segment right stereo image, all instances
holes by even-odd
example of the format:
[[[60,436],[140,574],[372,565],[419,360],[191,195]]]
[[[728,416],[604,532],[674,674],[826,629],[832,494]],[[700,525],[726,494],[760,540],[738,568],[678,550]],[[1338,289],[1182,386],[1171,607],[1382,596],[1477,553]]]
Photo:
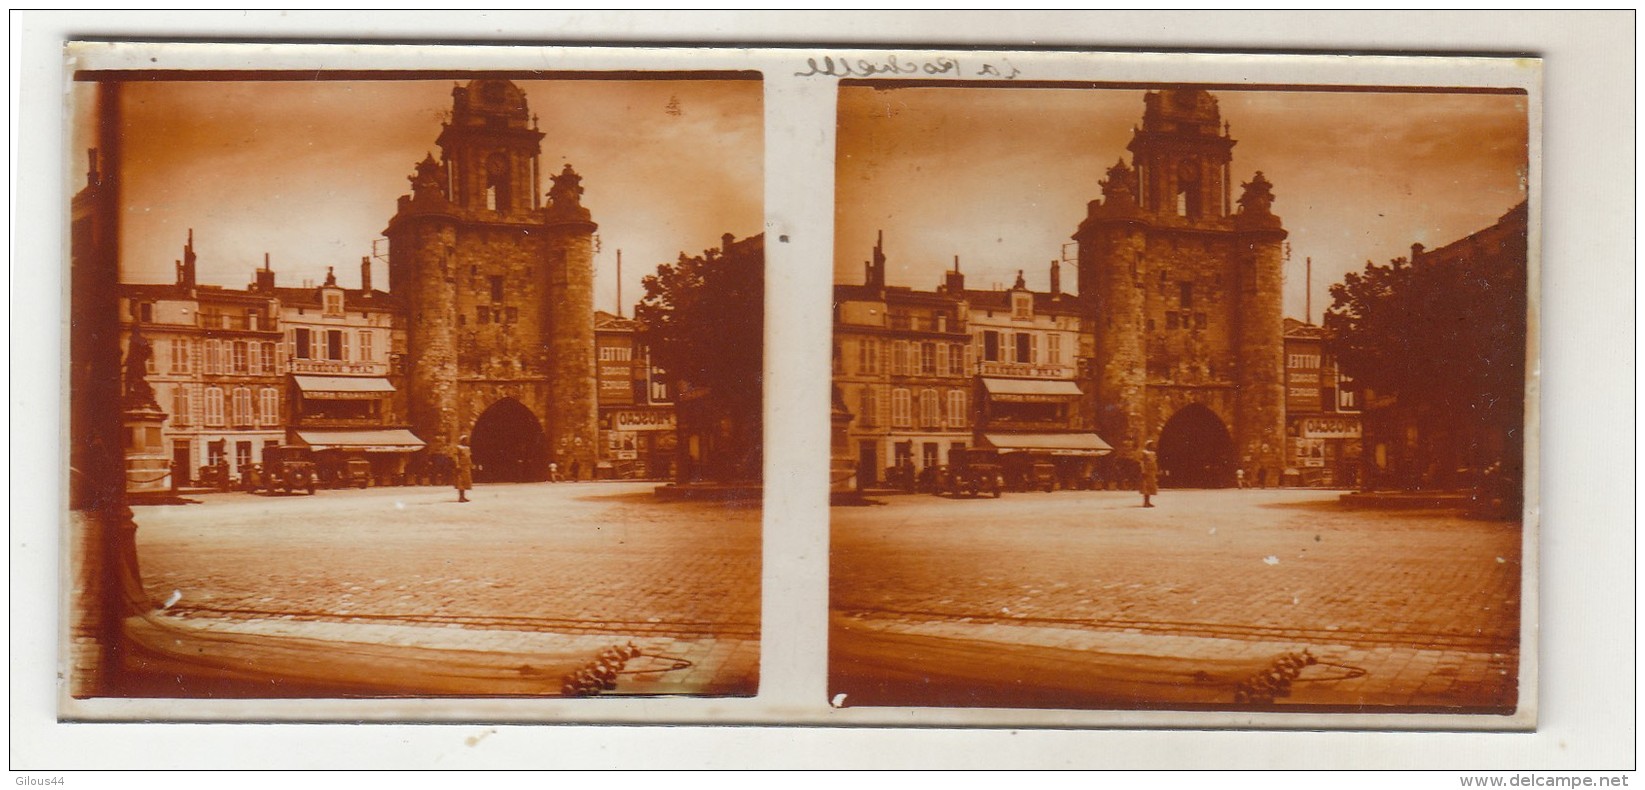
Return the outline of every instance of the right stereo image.
[[[1023,85],[845,80],[839,92],[833,311],[829,695],[840,706],[1515,714],[1535,702],[1522,688],[1522,633],[1535,619],[1521,588],[1535,573],[1524,475],[1536,409],[1526,405],[1532,285],[1531,98],[1521,89],[1053,83]]]

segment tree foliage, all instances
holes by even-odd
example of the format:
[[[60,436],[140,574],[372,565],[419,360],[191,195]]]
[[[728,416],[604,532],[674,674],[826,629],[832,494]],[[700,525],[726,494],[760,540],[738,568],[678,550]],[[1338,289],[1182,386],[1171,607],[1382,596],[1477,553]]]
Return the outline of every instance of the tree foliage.
[[[726,247],[693,257],[682,253],[676,263],[659,265],[656,273],[643,278],[644,296],[636,308],[636,319],[642,324],[641,339],[650,349],[653,363],[663,371],[674,386],[683,421],[689,411],[704,421],[725,422],[740,457],[713,459],[721,467],[717,476],[748,477],[750,463],[757,474],[762,402],[764,275],[763,239],[759,236],[733,243],[728,235]]]
[[[1333,332],[1333,349],[1343,372],[1379,395],[1395,395],[1402,404],[1420,404],[1438,417],[1467,423],[1517,425],[1523,412],[1527,324],[1527,299],[1524,235],[1506,234],[1495,241],[1451,252],[1420,256],[1415,264],[1402,257],[1382,266],[1368,262],[1363,272],[1347,274],[1343,282],[1332,286],[1333,305],[1325,316],[1325,326]]]

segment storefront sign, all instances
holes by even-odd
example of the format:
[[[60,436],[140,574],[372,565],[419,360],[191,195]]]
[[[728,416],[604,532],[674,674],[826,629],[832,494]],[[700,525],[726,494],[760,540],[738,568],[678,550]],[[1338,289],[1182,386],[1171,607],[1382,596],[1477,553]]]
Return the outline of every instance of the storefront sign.
[[[997,376],[1031,378],[1070,379],[1074,377],[1073,368],[1065,366],[1033,365],[1027,364],[983,361],[979,366],[980,373],[985,376]]]
[[[673,431],[676,427],[676,418],[674,412],[662,410],[626,410],[614,412],[612,416],[612,430],[633,431]]]
[[[1297,467],[1325,467],[1324,448],[1324,439],[1296,438],[1293,442],[1293,456],[1291,465]]]
[[[1329,439],[1360,438],[1362,434],[1361,425],[1358,419],[1350,418],[1310,417],[1302,420],[1301,429],[1301,436],[1308,438]]]
[[[385,376],[389,369],[386,363],[368,363],[358,362],[354,363],[335,361],[294,358],[288,360],[290,372],[300,374],[332,374]]]

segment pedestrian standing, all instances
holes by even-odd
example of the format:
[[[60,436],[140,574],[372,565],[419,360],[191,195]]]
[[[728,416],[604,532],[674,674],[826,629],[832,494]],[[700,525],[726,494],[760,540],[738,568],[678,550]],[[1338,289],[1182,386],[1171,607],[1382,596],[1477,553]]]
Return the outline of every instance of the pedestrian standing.
[[[550,482],[560,482],[559,467],[557,462],[550,461],[549,470],[549,478]]]
[[[1242,489],[1246,488],[1245,475],[1245,470],[1239,467],[1236,471],[1236,484],[1238,489]]]
[[[458,503],[471,501],[466,497],[466,492],[473,488],[472,474],[473,468],[472,456],[468,436],[465,435],[459,438],[456,454],[455,486],[459,495]]]
[[[1158,484],[1159,470],[1156,450],[1154,442],[1150,441],[1145,444],[1141,461],[1141,472],[1139,490],[1143,498],[1143,507],[1151,508],[1155,506],[1151,502],[1151,497],[1158,494]]]
[[[581,469],[580,464],[580,460],[573,460],[570,470],[570,478],[572,481],[576,481],[580,480],[580,475]]]

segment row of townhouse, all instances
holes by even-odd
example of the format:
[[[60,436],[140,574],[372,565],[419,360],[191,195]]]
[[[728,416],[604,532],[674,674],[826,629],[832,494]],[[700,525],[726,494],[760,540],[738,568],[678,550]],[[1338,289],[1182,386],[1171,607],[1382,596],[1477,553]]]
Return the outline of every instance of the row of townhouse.
[[[834,384],[844,411],[851,416],[846,435],[859,486],[867,487],[948,464],[952,452],[970,447],[998,449],[1009,461],[1052,460],[1066,480],[1090,474],[1090,463],[1110,448],[1081,419],[1078,374],[1080,323],[1074,298],[1059,292],[1059,264],[1052,262],[1052,292],[1035,294],[1026,287],[1021,273],[1011,290],[967,290],[958,262],[934,292],[886,285],[883,239],[876,246],[862,285],[842,284],[835,287]]]
[[[136,330],[152,347],[146,376],[165,415],[161,439],[179,487],[238,478],[248,466],[263,462],[266,448],[295,444],[314,450],[323,476],[340,477],[348,460],[366,460],[377,483],[440,475],[440,462],[424,457],[425,442],[409,429],[403,363],[406,347],[402,305],[388,293],[373,288],[371,259],[361,259],[359,288],[343,288],[332,270],[320,285],[278,286],[267,257],[245,290],[198,284],[191,231],[172,283],[121,285],[122,349]],[[666,478],[675,464],[675,421],[670,389],[637,339],[638,323],[605,312],[595,312],[601,439],[597,476]]]
[[[304,445],[319,453],[324,473],[337,473],[349,459],[367,459],[378,482],[388,482],[405,474],[407,456],[424,446],[404,425],[398,361],[405,345],[395,303],[388,293],[371,288],[369,259],[362,260],[360,289],[342,288],[332,272],[319,287],[277,287],[267,260],[245,290],[197,283],[192,231],[171,284],[124,284],[120,288],[122,348],[136,331],[149,342],[148,380],[167,419],[161,432],[177,486],[239,477],[248,466],[262,462],[266,448],[288,444]]]

